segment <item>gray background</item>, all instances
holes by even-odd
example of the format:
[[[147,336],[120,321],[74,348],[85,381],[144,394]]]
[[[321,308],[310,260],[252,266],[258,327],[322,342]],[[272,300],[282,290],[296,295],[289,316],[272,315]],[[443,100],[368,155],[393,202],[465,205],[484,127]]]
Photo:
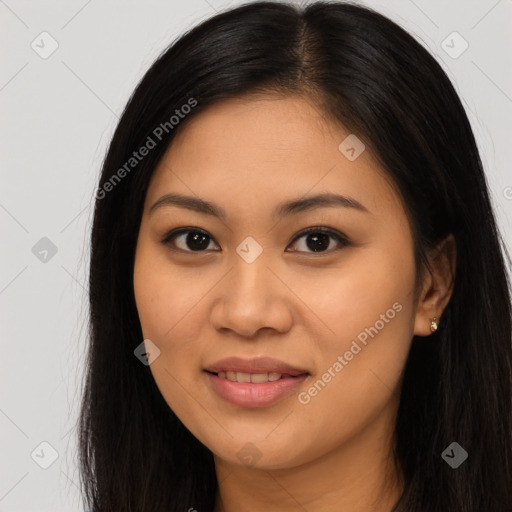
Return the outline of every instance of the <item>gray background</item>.
[[[94,190],[104,153],[119,116],[133,88],[162,49],[186,29],[217,12],[242,2],[214,0],[160,1],[32,1],[0,0],[0,30],[2,66],[0,70],[1,156],[0,220],[2,243],[0,274],[1,340],[3,356],[0,361],[0,512],[29,511],[80,511],[74,424],[78,409],[86,336],[88,239],[91,226]],[[512,87],[511,42],[512,0],[383,0],[359,2],[376,8],[415,35],[435,55],[456,86],[466,108],[480,148],[500,225],[509,249],[512,245],[512,202],[511,141]],[[446,52],[459,53],[464,42],[450,35],[456,30],[470,47],[455,59]],[[48,442],[59,456],[46,470],[40,466],[52,462],[52,449],[39,443]],[[59,44],[55,52],[47,57],[52,44]]]

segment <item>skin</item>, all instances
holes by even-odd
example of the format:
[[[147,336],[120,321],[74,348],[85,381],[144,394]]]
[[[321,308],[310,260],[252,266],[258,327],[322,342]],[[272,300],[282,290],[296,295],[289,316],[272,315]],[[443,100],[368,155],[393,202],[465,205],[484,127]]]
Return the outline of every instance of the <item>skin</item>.
[[[390,511],[402,491],[402,477],[389,460],[403,371],[413,335],[430,336],[431,317],[440,317],[452,293],[455,253],[453,238],[449,236],[431,256],[432,269],[416,290],[412,232],[401,199],[368,147],[352,162],[337,148],[350,132],[328,120],[316,106],[300,96],[259,95],[233,99],[215,104],[184,125],[155,171],[148,189],[138,238],[134,271],[134,291],[144,338],[153,341],[161,353],[149,366],[163,397],[187,428],[213,452],[219,484],[215,512],[271,511]],[[270,356],[310,372],[298,390],[269,407],[246,409],[226,402],[213,391],[203,368],[222,358],[235,355],[243,357]],[[363,330],[373,325],[397,302],[402,309],[351,359],[307,405],[298,400],[298,392],[306,392],[347,351]],[[361,202],[369,212],[341,206],[318,208],[279,219],[270,215],[278,202],[326,192],[340,193]],[[171,205],[148,211],[162,195],[172,192],[202,198],[226,209],[226,220]],[[348,238],[350,245],[343,246],[334,238],[327,238],[329,246],[316,253],[298,231],[315,226],[326,226]],[[202,252],[193,251],[182,234],[165,244],[160,243],[171,230],[180,227],[199,228],[209,233]],[[247,235],[253,237],[264,250],[250,265],[235,251]],[[241,458],[252,442],[256,456],[251,460]]]

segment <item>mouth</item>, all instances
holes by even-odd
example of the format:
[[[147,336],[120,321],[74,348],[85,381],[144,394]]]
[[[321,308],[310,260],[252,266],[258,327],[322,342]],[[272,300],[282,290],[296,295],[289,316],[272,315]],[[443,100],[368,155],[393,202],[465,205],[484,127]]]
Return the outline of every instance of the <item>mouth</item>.
[[[275,372],[259,373],[253,373],[234,371],[228,371],[212,372],[205,370],[207,372],[220,378],[228,380],[232,382],[243,383],[263,384],[269,382],[273,382],[284,379],[292,379],[310,374],[307,372],[292,375],[291,374]]]
[[[310,372],[275,359],[267,358],[244,359],[240,358],[230,358],[219,361],[203,370],[208,378],[211,388],[218,397],[238,407],[249,408],[267,407],[276,403],[292,393],[310,376]]]
[[[206,367],[205,371],[212,373],[222,378],[227,378],[228,380],[242,382],[250,382],[253,376],[257,379],[256,382],[267,377],[267,381],[273,381],[278,380],[283,377],[295,377],[300,376],[309,372],[304,368],[296,367],[277,359],[266,357],[258,357],[250,359],[246,359],[239,357],[230,357],[218,361]]]

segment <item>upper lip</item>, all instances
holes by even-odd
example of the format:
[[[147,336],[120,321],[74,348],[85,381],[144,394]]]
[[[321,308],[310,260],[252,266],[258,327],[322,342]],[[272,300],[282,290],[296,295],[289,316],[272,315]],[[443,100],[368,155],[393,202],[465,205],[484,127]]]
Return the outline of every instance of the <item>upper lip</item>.
[[[229,371],[249,373],[268,373],[272,372],[294,376],[310,373],[306,370],[289,364],[279,360],[267,357],[262,357],[247,359],[239,357],[229,357],[218,361],[206,367],[205,370],[212,373],[218,373],[222,371]]]

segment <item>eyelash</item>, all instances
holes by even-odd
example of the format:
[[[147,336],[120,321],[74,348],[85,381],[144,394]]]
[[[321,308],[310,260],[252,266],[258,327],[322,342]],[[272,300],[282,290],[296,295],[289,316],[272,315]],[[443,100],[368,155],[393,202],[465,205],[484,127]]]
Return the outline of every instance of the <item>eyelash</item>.
[[[321,227],[311,227],[299,232],[295,238],[290,243],[294,243],[298,240],[310,234],[321,234],[328,235],[333,238],[343,247],[351,245],[348,239],[342,234],[332,229],[320,226]],[[161,242],[163,245],[170,245],[170,242],[179,235],[189,233],[197,233],[207,236],[210,240],[215,242],[214,238],[209,235],[208,232],[198,228],[186,227],[188,228],[179,228],[168,233]],[[330,254],[334,251],[340,250],[336,248],[318,252],[310,251],[291,251],[315,255]],[[206,252],[208,250],[196,251],[172,248],[175,251],[194,254]]]

